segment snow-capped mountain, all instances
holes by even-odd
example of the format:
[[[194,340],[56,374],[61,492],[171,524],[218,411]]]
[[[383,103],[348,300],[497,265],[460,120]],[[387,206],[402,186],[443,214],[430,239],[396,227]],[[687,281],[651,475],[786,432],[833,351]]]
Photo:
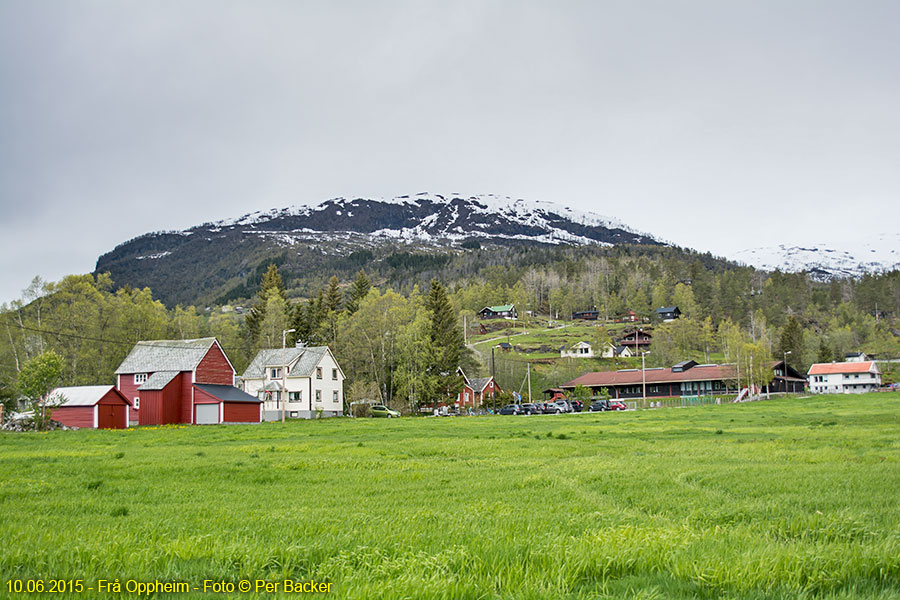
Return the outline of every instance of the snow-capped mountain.
[[[401,196],[389,199],[358,198],[354,199],[336,198],[313,205],[305,205],[248,214],[236,219],[219,221],[208,226],[209,230],[241,228],[247,233],[279,231],[284,234],[303,237],[312,232],[350,232],[391,239],[425,242],[444,240],[453,242],[475,239],[490,241],[514,240],[546,244],[571,244],[660,243],[650,235],[638,232],[618,221],[592,213],[579,212],[550,202],[532,201],[492,195],[462,196],[457,194],[447,196],[423,192],[412,196]]]
[[[118,285],[148,286],[167,304],[238,298],[252,295],[259,269],[275,261],[288,278],[304,279],[317,270],[343,273],[347,269],[382,265],[381,260],[397,273],[429,273],[462,252],[479,247],[549,247],[567,245],[602,245],[636,244],[660,246],[668,244],[613,219],[547,202],[538,202],[491,195],[461,196],[424,193],[393,198],[335,198],[312,205],[305,205],[248,214],[238,218],[210,222],[181,231],[152,232],[126,242],[98,259],[96,272],[109,272]]]
[[[808,272],[817,279],[826,280],[836,277],[858,277],[868,273],[876,273],[900,268],[900,233],[882,233],[869,236],[852,245],[823,243],[798,246],[783,245],[742,250],[730,256],[733,260],[762,269],[771,271],[777,269],[786,272]]]

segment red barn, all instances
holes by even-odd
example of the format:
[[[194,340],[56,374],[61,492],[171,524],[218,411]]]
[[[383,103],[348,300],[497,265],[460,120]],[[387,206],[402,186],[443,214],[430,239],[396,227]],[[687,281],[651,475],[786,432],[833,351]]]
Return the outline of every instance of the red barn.
[[[131,404],[126,397],[122,394],[112,385],[104,386],[84,386],[56,388],[51,394],[51,398],[57,399],[61,404],[50,409],[50,418],[71,427],[114,429],[123,429],[129,427],[128,412]]]
[[[163,340],[138,342],[116,371],[117,379],[116,388],[133,402],[128,420],[143,425],[182,423],[196,423],[197,405],[206,396],[198,396],[198,384],[233,387],[235,370],[215,337],[188,340]]]

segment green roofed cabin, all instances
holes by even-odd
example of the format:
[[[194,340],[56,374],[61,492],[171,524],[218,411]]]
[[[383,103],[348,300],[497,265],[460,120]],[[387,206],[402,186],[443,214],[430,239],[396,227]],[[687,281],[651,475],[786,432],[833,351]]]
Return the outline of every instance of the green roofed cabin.
[[[505,305],[493,306],[483,308],[479,313],[480,317],[483,319],[495,319],[500,318],[513,319],[517,319],[517,313],[513,304],[509,304]]]

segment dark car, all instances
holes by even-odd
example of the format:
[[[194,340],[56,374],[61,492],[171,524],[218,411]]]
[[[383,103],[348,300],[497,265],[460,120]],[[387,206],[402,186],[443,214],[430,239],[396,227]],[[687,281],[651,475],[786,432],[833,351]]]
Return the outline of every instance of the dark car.
[[[620,400],[609,400],[609,410],[627,410],[627,406],[626,403]]]
[[[499,411],[499,415],[514,415],[523,414],[522,410],[520,406],[515,404],[509,404],[502,407]]]
[[[610,410],[609,401],[605,399],[601,399],[593,401],[589,407],[589,412],[597,412],[606,411]]]
[[[582,401],[575,399],[569,401],[573,412],[582,412],[584,408],[584,404]]]
[[[558,408],[555,403],[551,402],[543,402],[542,405],[542,412],[545,414],[551,414],[556,413]]]
[[[524,414],[530,415],[535,414],[539,414],[542,412],[540,406],[535,403],[525,403],[521,405],[521,409]]]

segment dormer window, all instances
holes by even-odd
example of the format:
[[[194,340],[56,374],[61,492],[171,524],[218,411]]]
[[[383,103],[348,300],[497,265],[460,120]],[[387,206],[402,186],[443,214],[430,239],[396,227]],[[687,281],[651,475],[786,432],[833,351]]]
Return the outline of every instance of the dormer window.
[[[138,373],[134,375],[134,381],[135,385],[139,385],[144,383],[147,381],[148,375],[147,373]]]
[[[274,368],[270,369],[270,378],[273,379],[280,379],[282,376],[282,370],[279,366],[279,368]]]
[[[317,367],[316,370],[316,378],[318,379],[322,379],[322,367]]]

